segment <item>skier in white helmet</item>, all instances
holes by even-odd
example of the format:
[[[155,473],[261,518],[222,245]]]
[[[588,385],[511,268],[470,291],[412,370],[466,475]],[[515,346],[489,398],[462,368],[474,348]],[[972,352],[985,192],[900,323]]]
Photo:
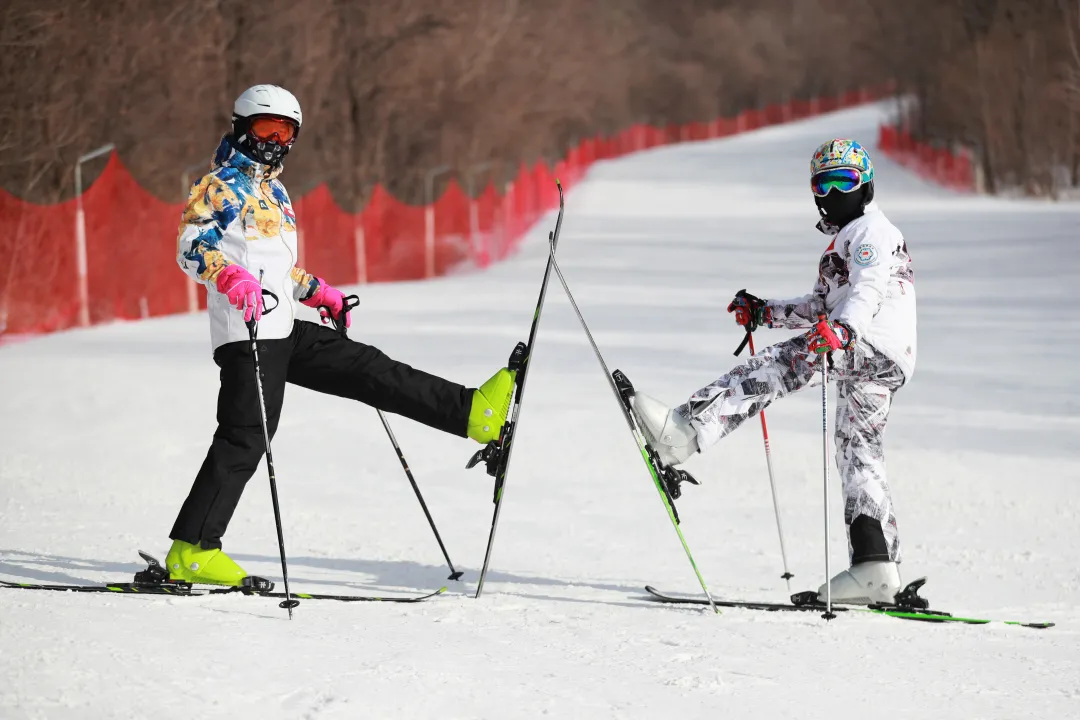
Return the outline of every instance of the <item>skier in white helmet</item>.
[[[415,369],[390,358],[372,346],[350,340],[332,328],[297,319],[297,302],[315,308],[328,308],[332,320],[339,321],[345,304],[342,292],[296,265],[296,217],[289,197],[279,178],[285,158],[302,130],[302,112],[296,98],[284,88],[258,84],[243,92],[234,103],[232,130],[221,139],[209,173],[192,186],[179,229],[177,261],[187,274],[206,287],[213,357],[221,372],[214,439],[169,535],[173,542],[165,561],[172,581],[240,586],[248,574],[222,551],[222,538],[249,478],[253,475],[265,451],[259,398],[254,374],[247,321],[257,320],[259,353],[268,430],[272,436],[277,428],[287,383],[354,400],[484,444],[498,437],[507,415],[515,373],[503,368],[479,388],[469,388]],[[278,306],[264,307],[264,291],[278,298]]]
[[[832,238],[819,263],[813,292],[800,298],[763,300],[741,290],[727,308],[749,332],[761,326],[810,331],[772,346],[691,395],[686,403],[672,409],[645,394],[637,393],[633,409],[647,437],[668,465],[682,464],[695,453],[706,450],[777,399],[815,384],[820,387],[819,354],[829,353],[839,397],[835,423],[836,458],[842,480],[849,542],[850,567],[831,579],[832,602],[854,604],[891,603],[901,586],[898,568],[901,556],[896,520],[884,462],[884,432],[893,396],[913,375],[916,357],[916,304],[911,261],[904,237],[874,203],[874,168],[863,146],[850,139],[833,139],[819,146],[810,163],[810,184],[820,216],[817,228]],[[826,587],[822,584],[818,597],[824,602]]]

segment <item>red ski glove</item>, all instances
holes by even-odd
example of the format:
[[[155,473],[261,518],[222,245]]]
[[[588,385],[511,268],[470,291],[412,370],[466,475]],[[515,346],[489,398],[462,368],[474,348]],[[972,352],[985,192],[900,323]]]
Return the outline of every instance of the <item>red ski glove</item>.
[[[748,332],[752,332],[761,326],[769,326],[772,320],[771,309],[766,305],[766,301],[749,294],[744,289],[737,292],[733,300],[726,309],[730,313],[734,312],[737,324],[746,327]]]
[[[344,297],[343,293],[325,282],[322,278],[315,278],[319,284],[318,289],[311,297],[301,300],[302,304],[319,310],[324,325],[331,317],[335,321],[339,319],[344,307]],[[346,313],[346,328],[351,327],[351,316]],[[329,309],[329,317],[326,313]]]
[[[852,331],[842,322],[828,320],[823,315],[819,317],[819,321],[807,335],[808,349],[812,352],[820,354],[838,350],[846,350],[852,346],[854,338]]]

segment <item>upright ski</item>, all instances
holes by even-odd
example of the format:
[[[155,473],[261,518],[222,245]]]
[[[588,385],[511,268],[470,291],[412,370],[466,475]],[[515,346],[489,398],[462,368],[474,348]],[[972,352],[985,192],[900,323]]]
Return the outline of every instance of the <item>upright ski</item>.
[[[475,597],[479,598],[482,592],[489,565],[503,498],[503,492],[510,462],[515,434],[520,418],[524,390],[534,349],[557,244],[562,223],[564,207],[564,194],[560,181],[556,179],[559,196],[559,209],[555,229],[549,236],[550,252],[527,343],[518,343],[511,355],[507,367],[516,373],[512,413],[510,418],[504,425],[498,440],[491,442],[472,457],[466,467],[470,469],[482,461],[486,464],[487,473],[495,478],[493,502],[495,506],[484,560]]]
[[[681,483],[699,484],[693,476],[683,470],[665,465],[646,439],[634,415],[632,406],[634,389],[628,378],[620,370],[610,371],[580,311],[564,277],[556,261],[553,244],[549,262],[554,269],[600,364],[611,388],[620,404],[624,417],[641,453],[670,520],[705,595],[706,601],[716,613],[720,613],[693,558],[681,529],[681,524],[673,501],[681,496]]]

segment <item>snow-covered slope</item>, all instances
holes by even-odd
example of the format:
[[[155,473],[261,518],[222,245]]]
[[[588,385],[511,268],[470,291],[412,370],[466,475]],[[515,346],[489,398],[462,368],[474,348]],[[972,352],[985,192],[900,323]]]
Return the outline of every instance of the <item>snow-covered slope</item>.
[[[740,333],[723,308],[740,287],[762,296],[808,292],[824,245],[806,180],[808,157],[820,141],[850,135],[868,144],[877,166],[879,204],[904,232],[915,261],[921,352],[914,382],[898,393],[886,448],[905,554],[903,578],[930,577],[925,593],[936,607],[960,613],[1058,622],[1045,632],[1006,626],[937,626],[869,616],[787,615],[662,607],[643,601],[642,585],[690,593],[697,585],[603,377],[558,285],[549,292],[488,582],[481,600],[472,599],[492,512],[490,477],[463,467],[476,444],[390,417],[450,552],[466,579],[445,596],[417,606],[304,602],[291,623],[273,601],[254,598],[157,598],[0,591],[0,717],[523,718],[755,718],[900,716],[1007,718],[1080,716],[1080,369],[1080,317],[1072,309],[1080,266],[1078,206],[954,196],[924,183],[873,151],[880,109],[872,106],[718,141],[661,149],[597,166],[568,199],[559,261],[611,367],[623,369],[639,388],[674,404],[730,367]],[[213,434],[217,382],[205,315],[195,315],[75,331],[0,347],[0,578],[25,582],[125,581],[139,566],[136,548],[163,555],[169,529]],[[397,593],[444,585],[448,570],[372,409],[290,387],[274,450],[294,590]],[[435,281],[363,287],[351,334],[419,367],[474,386],[488,377],[526,336],[554,216],[537,226],[516,258],[488,270]],[[687,467],[705,482],[679,500],[684,532],[711,590],[719,597],[783,601],[786,595],[758,425],[750,423]],[[816,588],[823,578],[820,396],[814,391],[768,410],[794,589]],[[280,577],[265,470],[252,479],[226,537],[226,549],[252,573]],[[846,562],[838,482],[831,491],[833,567]],[[759,346],[787,333],[763,330]]]

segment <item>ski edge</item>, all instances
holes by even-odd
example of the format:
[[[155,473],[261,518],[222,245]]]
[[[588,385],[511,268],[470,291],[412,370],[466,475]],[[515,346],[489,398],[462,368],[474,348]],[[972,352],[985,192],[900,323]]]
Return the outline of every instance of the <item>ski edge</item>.
[[[1048,629],[1056,626],[1055,622],[1033,622],[960,617],[929,612],[921,612],[898,609],[891,609],[833,605],[833,612],[861,612],[880,615],[902,619],[943,624],[952,623],[978,625],[998,623],[1035,629]],[[716,606],[754,610],[804,612],[820,611],[824,609],[825,605],[803,605],[714,599]],[[669,595],[658,590],[649,584],[644,587],[651,601],[663,604],[708,606],[708,601],[694,597],[684,597]]]
[[[286,598],[285,592],[263,591],[240,587],[202,587],[137,585],[133,583],[109,583],[98,585],[52,584],[20,583],[0,580],[0,588],[65,592],[103,593],[141,595],[160,595],[172,597],[200,597],[216,595],[238,595],[273,598]],[[307,593],[292,593],[293,598],[312,600],[328,600],[344,602],[364,602],[409,603],[421,602],[446,593],[449,589],[444,586],[434,591],[423,595],[403,596],[389,596]]]

